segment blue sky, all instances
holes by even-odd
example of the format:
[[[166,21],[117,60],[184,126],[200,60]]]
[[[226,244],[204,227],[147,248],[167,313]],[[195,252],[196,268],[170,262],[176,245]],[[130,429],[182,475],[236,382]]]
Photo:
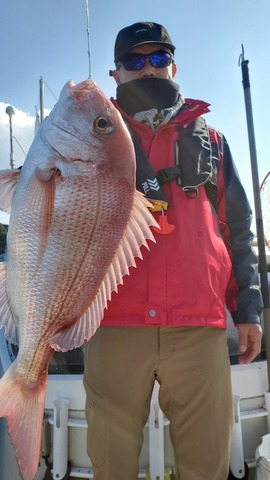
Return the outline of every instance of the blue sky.
[[[109,69],[113,67],[113,48],[116,35],[122,27],[140,20],[155,21],[164,25],[169,32],[176,47],[176,60],[178,71],[175,81],[179,84],[184,97],[198,98],[211,103],[211,113],[206,116],[208,123],[222,131],[228,139],[239,173],[250,200],[253,205],[252,185],[241,71],[238,63],[242,42],[245,49],[245,57],[249,60],[252,100],[260,180],[270,171],[270,163],[267,145],[269,136],[268,128],[269,96],[270,4],[269,0],[186,0],[138,0],[134,3],[123,0],[89,0],[91,63],[92,77],[109,97],[115,94],[114,80],[108,76]],[[0,22],[0,63],[1,67],[0,84],[0,168],[9,168],[9,134],[8,117],[5,113],[6,105],[12,105],[16,112],[13,118],[14,149],[16,165],[21,164],[29,147],[33,137],[35,108],[38,104],[40,75],[45,79],[45,107],[52,108],[64,84],[70,79],[80,82],[88,77],[86,0],[2,0]],[[0,222],[5,217],[0,215]]]

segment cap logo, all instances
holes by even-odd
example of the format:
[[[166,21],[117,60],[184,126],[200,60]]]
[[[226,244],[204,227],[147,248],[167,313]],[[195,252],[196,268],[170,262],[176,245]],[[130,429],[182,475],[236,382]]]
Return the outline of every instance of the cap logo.
[[[135,31],[136,34],[139,33],[147,31],[147,29],[146,28],[142,28]]]

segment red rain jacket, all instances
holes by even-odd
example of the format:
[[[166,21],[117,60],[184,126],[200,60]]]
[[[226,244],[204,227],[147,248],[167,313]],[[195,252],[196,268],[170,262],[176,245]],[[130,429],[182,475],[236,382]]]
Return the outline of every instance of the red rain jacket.
[[[249,204],[238,176],[225,138],[217,131],[208,127],[211,144],[219,153],[217,157],[212,159],[214,172],[214,181],[217,187],[217,196],[215,210],[210,202],[203,185],[197,187],[198,196],[190,198],[174,179],[164,184],[163,188],[169,203],[169,207],[166,213],[168,222],[175,227],[171,233],[165,234],[155,233],[156,244],[149,242],[150,251],[142,247],[143,260],[136,259],[137,268],[130,268],[130,275],[124,277],[124,284],[118,287],[118,293],[113,293],[101,325],[116,326],[170,325],[175,326],[211,326],[226,329],[226,305],[236,323],[259,323],[259,315],[262,309],[261,293],[258,286],[257,263],[256,257],[251,247],[253,237],[250,230],[252,216]],[[140,139],[143,149],[155,171],[173,166],[175,161],[174,144],[179,136],[179,127],[187,124],[208,111],[208,104],[201,101],[187,99],[184,109],[167,124],[155,132],[145,125],[128,116],[114,103],[128,121]],[[153,213],[158,222],[161,213]],[[194,170],[194,183],[196,186],[196,170]]]

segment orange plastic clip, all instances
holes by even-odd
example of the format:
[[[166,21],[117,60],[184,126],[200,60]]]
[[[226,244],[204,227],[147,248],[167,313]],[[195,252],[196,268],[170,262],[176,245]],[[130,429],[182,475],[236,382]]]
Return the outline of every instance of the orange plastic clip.
[[[168,234],[172,232],[175,228],[175,227],[173,224],[169,224],[168,221],[167,215],[165,215],[164,210],[165,209],[162,209],[162,213],[159,217],[159,223],[160,229],[156,228],[158,227],[153,227],[153,230],[160,234]]]

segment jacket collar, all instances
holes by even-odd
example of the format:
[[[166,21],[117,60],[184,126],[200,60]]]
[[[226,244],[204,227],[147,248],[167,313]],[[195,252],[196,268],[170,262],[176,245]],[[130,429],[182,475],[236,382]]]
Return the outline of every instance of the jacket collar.
[[[168,125],[170,126],[174,125],[179,126],[183,126],[189,124],[193,120],[206,113],[210,112],[209,108],[210,104],[206,102],[199,100],[190,99],[186,99],[184,104],[177,115],[171,119]],[[119,111],[123,117],[127,119],[131,123],[139,123],[130,116],[123,110],[120,107],[115,99],[111,97],[111,100],[114,105]],[[160,128],[166,128],[167,124],[166,126]]]

